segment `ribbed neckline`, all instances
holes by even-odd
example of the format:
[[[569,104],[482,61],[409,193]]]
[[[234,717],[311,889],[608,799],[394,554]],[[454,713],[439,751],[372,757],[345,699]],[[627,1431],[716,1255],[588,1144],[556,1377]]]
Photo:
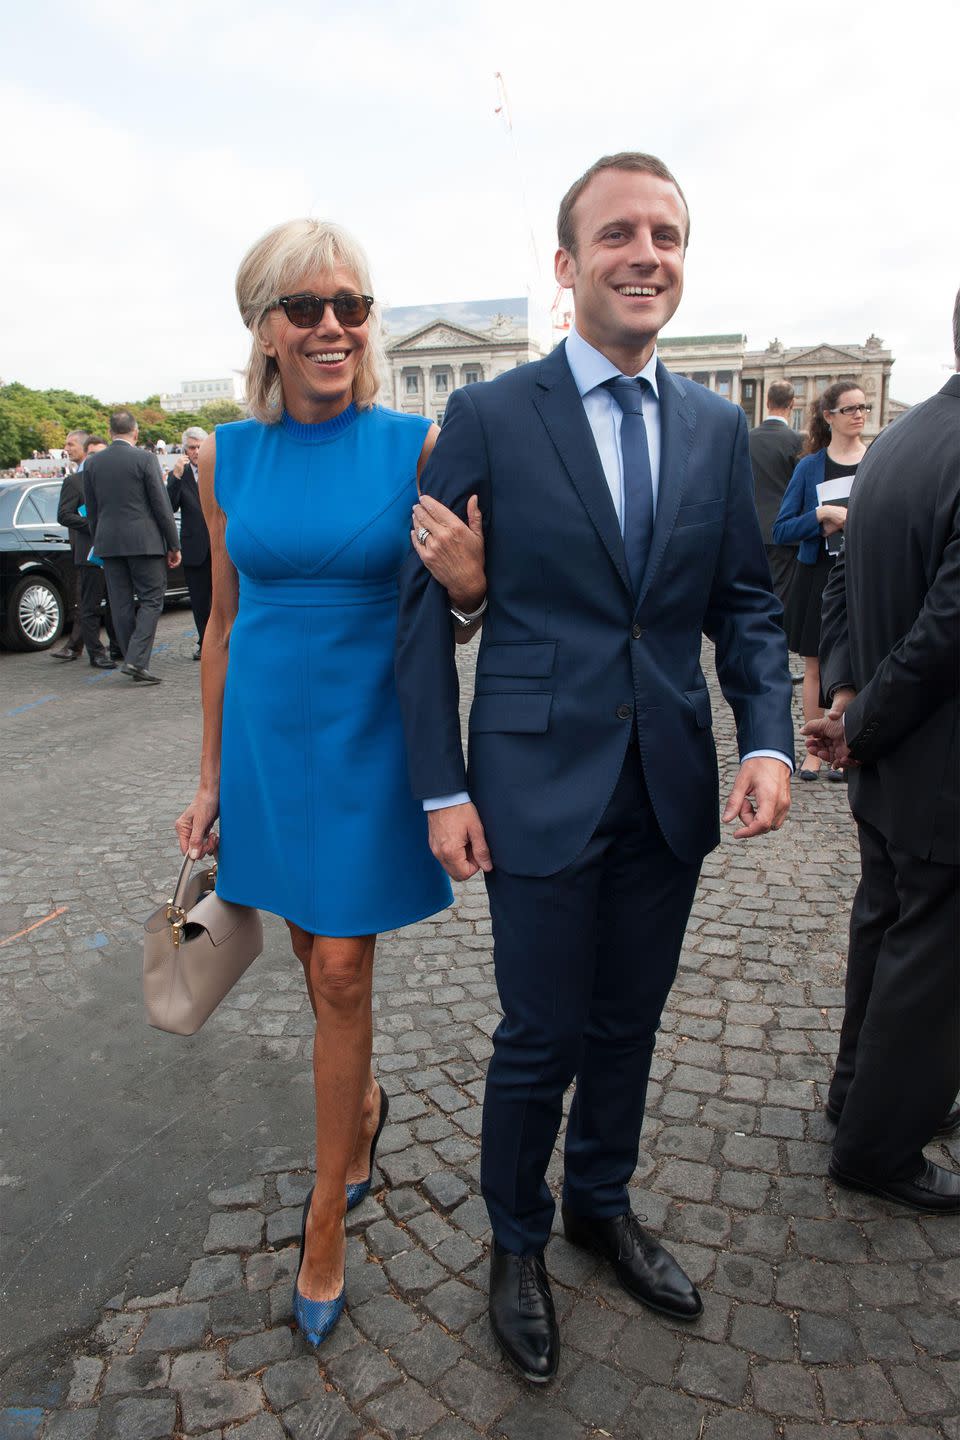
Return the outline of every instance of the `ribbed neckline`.
[[[358,413],[355,404],[351,403],[344,411],[327,421],[311,423],[298,422],[284,411],[280,421],[282,429],[297,441],[308,444],[318,444],[325,443],[336,438],[350,427],[357,420]]]

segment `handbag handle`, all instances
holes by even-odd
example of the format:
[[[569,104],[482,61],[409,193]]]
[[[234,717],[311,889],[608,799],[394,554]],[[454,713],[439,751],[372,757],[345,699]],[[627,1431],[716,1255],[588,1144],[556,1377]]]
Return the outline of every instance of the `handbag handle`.
[[[183,907],[187,888],[196,861],[188,854],[184,857],[173,894],[167,904],[166,918],[171,927],[174,946],[179,949],[182,936],[183,927],[186,922],[186,913]],[[215,860],[211,872],[211,878],[215,881],[217,869]]]

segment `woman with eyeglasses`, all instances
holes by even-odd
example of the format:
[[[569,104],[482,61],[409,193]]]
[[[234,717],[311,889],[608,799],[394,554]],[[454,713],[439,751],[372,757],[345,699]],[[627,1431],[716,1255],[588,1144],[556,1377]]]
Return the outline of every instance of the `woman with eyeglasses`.
[[[785,607],[785,625],[789,649],[804,658],[802,700],[805,724],[824,714],[820,687],[819,652],[822,595],[839,547],[835,540],[828,549],[828,538],[842,534],[846,519],[846,503],[820,503],[816,487],[826,480],[851,480],[866,450],[862,438],[866,416],[872,411],[856,381],[849,379],[832,383],[810,407],[807,439],[784,497],[772,531],[774,544],[797,544],[798,562]],[[822,761],[808,755],[800,771],[800,780],[818,780]],[[843,772],[828,768],[827,779],[843,781]]]
[[[251,419],[218,427],[199,452],[199,486],[211,538],[213,602],[202,651],[203,737],[198,791],[176,824],[181,850],[196,858],[219,849],[217,891],[227,900],[262,908],[284,917],[316,1017],[313,1057],[316,1121],[316,1179],[304,1207],[300,1263],[294,1287],[293,1316],[310,1343],[320,1344],[344,1306],[345,1212],[365,1197],[389,1102],[372,1075],[372,975],[376,935],[433,915],[453,900],[449,882],[428,848],[426,818],[411,792],[393,673],[399,570],[411,547],[411,510],[417,502],[418,478],[439,432],[430,420],[380,407],[381,325],[363,252],[345,230],[305,219],[278,226],[252,247],[241,264],[235,286],[240,313],[253,338],[245,382]],[[417,549],[463,612],[475,611],[484,598],[482,530],[474,503],[468,526],[431,500],[431,528],[421,527]]]

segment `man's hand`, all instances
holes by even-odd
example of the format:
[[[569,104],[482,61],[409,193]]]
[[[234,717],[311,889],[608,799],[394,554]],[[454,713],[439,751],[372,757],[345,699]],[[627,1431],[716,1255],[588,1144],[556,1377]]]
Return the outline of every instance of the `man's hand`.
[[[826,761],[835,769],[849,768],[858,764],[851,755],[846,742],[842,717],[848,705],[855,697],[857,692],[851,687],[835,691],[830,708],[823,717],[810,722],[803,727],[801,733],[805,736],[808,752]]]
[[[432,575],[447,591],[451,604],[466,613],[471,613],[479,607],[486,593],[482,518],[476,494],[468,499],[467,524],[463,523],[455,513],[431,496],[423,495],[413,507],[411,539],[415,550]],[[421,528],[428,533],[422,543],[419,538]]]
[[[739,817],[742,824],[733,834],[734,839],[745,839],[779,829],[786,818],[790,807],[790,771],[785,763],[775,758],[762,756],[750,759],[742,763],[722,816],[724,825]]]
[[[167,552],[167,564],[170,569],[176,568],[181,562],[181,550],[172,550]]]
[[[187,463],[187,457],[182,454],[176,459],[172,469],[172,473],[174,477],[179,479],[183,473]]]
[[[429,844],[433,854],[451,878],[464,881],[481,869],[487,873],[493,868],[482,825],[477,810],[471,802],[428,811]]]

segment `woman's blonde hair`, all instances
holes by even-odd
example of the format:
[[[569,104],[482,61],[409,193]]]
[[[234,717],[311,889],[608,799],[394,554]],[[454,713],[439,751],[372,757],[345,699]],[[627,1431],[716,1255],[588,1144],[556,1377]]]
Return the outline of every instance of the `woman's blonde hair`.
[[[282,295],[294,293],[306,276],[339,268],[351,271],[362,293],[373,293],[367,257],[358,243],[343,228],[325,221],[302,219],[283,223],[263,235],[246,254],[238,270],[235,289],[240,314],[253,339],[245,376],[247,405],[252,416],[266,424],[275,423],[281,418],[283,404],[279,370],[276,360],[262,351],[259,330],[270,309]],[[375,305],[369,317],[367,345],[356,370],[352,398],[358,409],[372,408],[380,391],[383,368],[383,347],[379,307]]]

